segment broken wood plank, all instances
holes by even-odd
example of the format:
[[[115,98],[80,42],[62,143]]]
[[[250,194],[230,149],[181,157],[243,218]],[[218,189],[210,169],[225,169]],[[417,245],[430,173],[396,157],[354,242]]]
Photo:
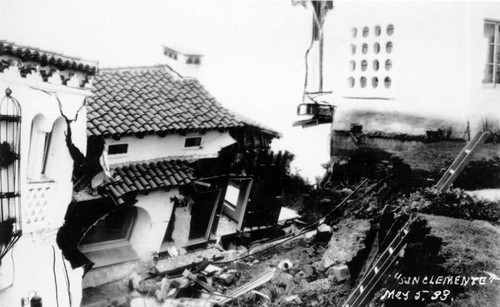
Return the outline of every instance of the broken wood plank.
[[[202,287],[210,293],[216,292],[215,291],[215,289],[207,283],[200,280],[199,279],[196,275],[192,274],[189,270],[185,269],[183,273],[183,276],[191,280],[196,283]]]
[[[253,280],[239,288],[238,288],[231,292],[225,295],[227,296],[219,301],[220,305],[223,305],[228,303],[240,296],[258,287],[271,280],[274,275],[275,271],[274,267],[273,269],[265,271],[265,272]]]

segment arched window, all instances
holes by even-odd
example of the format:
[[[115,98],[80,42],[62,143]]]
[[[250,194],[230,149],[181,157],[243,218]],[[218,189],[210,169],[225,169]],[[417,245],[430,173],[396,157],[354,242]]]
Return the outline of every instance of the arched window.
[[[102,218],[89,229],[80,242],[80,246],[84,245],[88,247],[98,244],[100,245],[104,243],[121,243],[119,242],[127,243],[131,233],[137,214],[137,207],[128,207],[126,208],[114,211]]]
[[[59,117],[52,126],[51,132],[49,134],[49,142],[47,146],[42,169],[42,174],[54,180],[56,176],[55,174],[60,170],[60,166],[62,161],[67,161],[68,159],[64,158],[65,155],[69,156],[69,152],[66,148],[65,140],[66,124],[64,117]]]
[[[28,161],[28,167],[27,176],[29,180],[36,181],[41,180],[46,169],[46,165],[49,145],[51,136],[50,127],[46,119],[42,114],[38,114],[33,118],[31,128],[31,134]]]

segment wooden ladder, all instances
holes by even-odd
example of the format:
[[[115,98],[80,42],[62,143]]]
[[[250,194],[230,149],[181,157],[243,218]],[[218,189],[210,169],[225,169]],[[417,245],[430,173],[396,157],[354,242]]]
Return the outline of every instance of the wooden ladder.
[[[393,240],[380,256],[372,267],[365,275],[354,291],[353,290],[344,304],[343,307],[363,307],[368,305],[367,299],[370,299],[372,294],[377,290],[377,287],[396,261],[399,253],[406,245],[406,239],[409,233],[411,226],[415,220],[415,217],[410,217],[397,234]]]
[[[450,186],[454,181],[469,162],[470,161],[475,150],[485,141],[489,134],[486,130],[485,132],[479,132],[475,135],[473,139],[469,141],[456,158],[435,186],[435,188],[442,192],[450,187]]]

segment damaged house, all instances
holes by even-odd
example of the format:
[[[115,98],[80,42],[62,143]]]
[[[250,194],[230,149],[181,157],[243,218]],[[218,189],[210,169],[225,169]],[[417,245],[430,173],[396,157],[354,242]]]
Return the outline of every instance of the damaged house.
[[[81,299],[82,268],[72,267],[63,255],[56,241],[56,236],[64,221],[64,216],[72,197],[72,181],[73,161],[65,142],[65,135],[71,135],[74,148],[84,151],[86,146],[86,110],[83,103],[91,93],[91,82],[97,71],[97,63],[0,40],[0,87],[2,91],[0,105],[0,292],[1,306],[30,306],[52,306],[78,306]]]
[[[154,255],[166,253],[173,255],[194,247],[203,247],[210,239],[238,234],[247,231],[276,226],[281,207],[279,197],[281,192],[280,181],[292,157],[287,152],[274,154],[269,148],[272,138],[280,137],[278,133],[230,111],[215,100],[196,79],[184,77],[166,65],[148,67],[101,69],[96,76],[92,91],[94,95],[87,100],[87,129],[88,143],[86,155],[76,159],[74,176],[75,190],[73,200],[67,212],[65,228],[60,232],[59,242],[74,266],[84,266],[88,272],[83,281],[83,287],[93,287],[128,276],[140,260],[151,260]]]

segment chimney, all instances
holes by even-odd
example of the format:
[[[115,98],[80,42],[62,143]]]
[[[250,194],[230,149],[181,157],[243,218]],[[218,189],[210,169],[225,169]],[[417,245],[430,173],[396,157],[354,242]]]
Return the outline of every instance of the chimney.
[[[163,53],[166,58],[166,61],[169,66],[177,72],[184,77],[194,78],[199,79],[201,70],[201,66],[203,58],[203,55],[199,53],[182,46],[171,44],[167,45],[163,45]]]

